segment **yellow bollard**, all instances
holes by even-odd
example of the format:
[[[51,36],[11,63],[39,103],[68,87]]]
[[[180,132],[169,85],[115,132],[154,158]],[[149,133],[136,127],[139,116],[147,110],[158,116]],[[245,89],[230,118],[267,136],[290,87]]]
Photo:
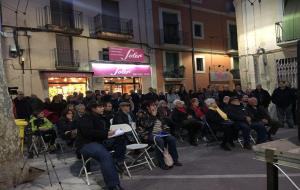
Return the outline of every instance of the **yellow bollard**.
[[[15,119],[15,123],[19,128],[19,136],[21,143],[21,145],[20,143],[22,154],[23,152],[24,144],[25,128],[28,124],[28,122],[26,120],[22,119]]]

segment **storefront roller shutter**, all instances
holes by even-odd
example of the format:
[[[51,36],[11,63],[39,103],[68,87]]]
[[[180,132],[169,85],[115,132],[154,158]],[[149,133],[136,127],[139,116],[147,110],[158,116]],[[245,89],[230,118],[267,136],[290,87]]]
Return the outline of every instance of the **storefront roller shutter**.
[[[283,26],[283,41],[287,41],[291,40],[300,39],[300,0],[286,0],[285,3],[284,13]]]

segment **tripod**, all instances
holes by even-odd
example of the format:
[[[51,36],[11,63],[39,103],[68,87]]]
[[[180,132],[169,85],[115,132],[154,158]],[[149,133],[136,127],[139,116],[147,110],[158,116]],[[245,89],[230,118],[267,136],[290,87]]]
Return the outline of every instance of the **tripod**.
[[[47,172],[48,178],[49,176],[49,181],[52,188],[52,181],[51,177],[50,172],[48,161],[48,159],[50,163],[53,171],[60,186],[60,189],[63,190],[62,184],[59,178],[53,162],[49,155],[49,149],[47,145],[44,140],[43,136],[41,134],[35,135],[34,134],[33,139],[31,145],[29,149],[29,152],[31,152],[33,148],[38,158],[38,154],[43,154],[45,164]],[[21,176],[28,161],[28,158],[26,158],[23,165],[21,169],[21,172],[20,176]],[[39,140],[42,146],[42,150],[39,152],[36,144]]]

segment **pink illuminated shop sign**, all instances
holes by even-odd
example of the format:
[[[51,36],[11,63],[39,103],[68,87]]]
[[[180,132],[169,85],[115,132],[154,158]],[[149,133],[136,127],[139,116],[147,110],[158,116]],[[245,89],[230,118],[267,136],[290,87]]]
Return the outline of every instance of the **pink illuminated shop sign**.
[[[134,48],[120,47],[110,47],[109,50],[109,60],[112,61],[116,61],[133,62],[144,62],[144,53],[143,49]]]
[[[123,64],[112,64],[92,63],[92,71],[94,72],[94,76],[99,77],[136,77],[151,76],[151,69],[150,65],[143,65]]]

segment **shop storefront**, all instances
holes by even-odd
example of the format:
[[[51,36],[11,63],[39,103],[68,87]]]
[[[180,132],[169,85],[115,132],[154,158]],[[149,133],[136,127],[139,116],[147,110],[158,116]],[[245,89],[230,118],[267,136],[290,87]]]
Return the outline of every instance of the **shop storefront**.
[[[74,92],[81,93],[85,94],[86,91],[90,89],[90,83],[93,73],[91,72],[70,72],[50,71],[41,71],[41,74],[44,80],[44,85],[47,92],[48,97],[51,99],[56,95],[58,94],[62,94],[65,98],[68,96],[73,94]]]
[[[91,62],[91,67],[95,78],[101,79],[102,83],[101,88],[102,89],[108,92],[115,92],[128,93],[132,90],[143,89],[145,83],[149,83],[151,79],[151,66],[144,63],[144,53],[142,49],[132,48],[127,48],[115,47],[113,48],[109,48],[109,60],[107,61],[102,60],[96,61]]]

